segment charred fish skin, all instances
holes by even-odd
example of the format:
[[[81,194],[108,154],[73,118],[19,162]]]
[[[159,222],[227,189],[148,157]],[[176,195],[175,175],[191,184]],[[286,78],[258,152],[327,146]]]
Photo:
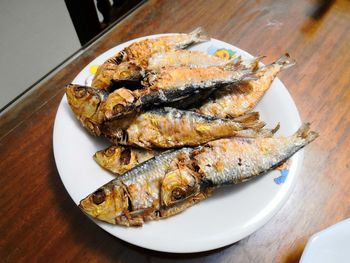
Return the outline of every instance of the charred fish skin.
[[[245,135],[256,136],[265,124],[259,120],[259,113],[253,113],[246,116],[239,121],[232,119],[223,119],[202,115],[194,112],[166,107],[155,109],[142,113],[131,119],[112,122],[106,122],[103,129],[103,134],[110,138],[114,143],[124,145],[134,146],[149,149],[163,149],[176,148],[186,146],[196,146],[207,142],[213,140],[226,137],[239,136],[243,133]]]
[[[102,90],[97,90],[90,87],[72,84],[66,86],[66,92],[67,100],[73,112],[77,118],[88,131],[93,135],[99,136],[101,133],[99,125],[102,121],[104,117],[99,110],[100,106],[107,100],[108,95],[109,94]]]
[[[152,151],[148,150],[122,146],[118,145],[114,145],[102,150],[96,152],[93,157],[96,162],[103,168],[113,173],[114,175],[119,176],[130,170],[136,166],[152,158],[161,152],[156,151]]]
[[[317,138],[318,134],[310,130],[309,124],[305,124],[293,135],[288,137],[274,138],[264,138],[253,140],[221,139],[196,148],[186,148],[168,151],[143,163],[121,176],[111,181],[83,199],[79,206],[84,212],[93,217],[110,223],[128,226],[140,226],[145,222],[165,218],[178,213],[190,206],[208,197],[214,189],[223,185],[240,183],[262,175],[280,164],[302,148]]]
[[[214,91],[211,97],[210,97],[197,109],[194,111],[207,115],[214,116],[218,116],[222,118],[235,117],[242,115],[254,108],[264,95],[271,85],[277,74],[281,71],[295,65],[295,61],[290,58],[289,54],[285,54],[275,62],[260,69],[256,74],[257,79],[255,80],[244,81],[236,85],[230,85],[222,89]]]

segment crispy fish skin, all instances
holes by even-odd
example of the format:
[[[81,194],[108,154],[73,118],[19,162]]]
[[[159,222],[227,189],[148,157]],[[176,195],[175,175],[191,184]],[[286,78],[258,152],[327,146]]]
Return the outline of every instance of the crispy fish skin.
[[[190,111],[182,110],[166,107],[152,110],[142,113],[132,118],[128,118],[105,123],[101,132],[113,142],[117,144],[135,146],[148,149],[162,149],[175,148],[185,146],[195,146],[213,140],[226,137],[238,136],[243,132],[245,136],[255,136],[265,124],[259,120],[259,113],[253,113],[248,115],[240,121],[232,119],[222,119],[203,115]]]
[[[149,58],[156,53],[185,48],[193,44],[210,40],[205,34],[201,28],[197,28],[197,29],[187,34],[180,34],[172,36],[165,36],[153,39],[145,39],[134,43],[124,49],[116,55],[106,61],[101,65],[99,67],[92,82],[93,87],[101,89],[110,89],[113,83],[125,83],[125,81],[134,82],[139,82],[142,76],[142,70],[147,67]]]
[[[222,139],[194,148],[186,148],[168,151],[145,162],[106,184],[82,200],[79,206],[87,214],[95,218],[114,224],[129,226],[141,226],[145,221],[156,220],[171,216],[208,197],[214,189],[223,185],[240,183],[262,175],[275,168],[299,150],[317,138],[318,134],[309,130],[309,124],[304,124],[293,136],[277,138],[259,138],[255,140],[245,139]]]
[[[128,99],[121,97],[113,99],[108,99],[110,102],[108,107],[105,111],[107,119],[121,118],[121,117],[143,110],[153,108],[156,106],[166,106],[171,103],[181,100],[188,97],[193,94],[213,89],[218,89],[230,84],[237,83],[245,79],[251,78],[252,72],[251,70],[236,70],[235,66],[223,67],[197,68],[194,69],[188,68],[178,68],[164,69],[156,74],[149,74],[147,78],[144,79],[143,84],[145,88],[140,90],[130,91]],[[117,93],[120,91],[117,90],[112,93]],[[133,96],[133,100],[129,98]]]
[[[109,94],[101,90],[97,90],[90,87],[72,84],[66,86],[66,92],[67,100],[72,110],[77,118],[88,131],[93,135],[97,136],[101,135],[99,124],[104,120],[104,116],[99,110],[100,107],[107,98]]]
[[[196,112],[210,116],[217,116],[222,118],[235,117],[242,115],[254,108],[264,95],[271,85],[277,74],[282,70],[294,65],[295,61],[291,59],[287,53],[275,62],[263,68],[256,73],[257,80],[252,80],[244,81],[236,85],[231,85],[223,89],[217,90],[214,92],[212,97],[208,98],[206,102],[204,102],[202,106],[195,110]]]
[[[157,72],[164,68],[175,67],[203,68],[207,67],[216,66],[223,66],[227,64],[228,60],[224,59],[202,52],[198,51],[182,50],[176,50],[167,52],[157,53],[150,58],[148,62],[147,71],[153,71]],[[236,63],[241,62],[238,58]]]
[[[130,170],[139,164],[148,160],[159,154],[159,152],[153,150],[153,151],[148,150],[144,149],[140,149],[131,147],[127,147],[119,145],[113,145],[103,150],[96,152],[93,157],[96,162],[103,168],[110,171],[117,176],[118,176]]]

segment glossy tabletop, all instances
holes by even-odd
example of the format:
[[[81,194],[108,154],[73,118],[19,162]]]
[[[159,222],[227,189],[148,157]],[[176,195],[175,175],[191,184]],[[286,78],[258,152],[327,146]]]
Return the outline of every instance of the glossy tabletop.
[[[308,0],[280,1],[267,0],[257,1],[148,1],[85,50],[77,57],[42,82],[0,115],[0,236],[0,261],[5,262],[165,262],[298,262],[307,241],[311,235],[337,222],[350,216],[350,113],[350,2],[345,0],[332,1]],[[211,37],[230,43],[255,55],[267,55],[266,63],[270,62],[286,51],[297,60],[298,65],[279,75],[291,94],[299,110],[302,120],[312,122],[314,129],[320,133],[320,137],[305,149],[304,162],[295,189],[286,204],[265,226],[241,241],[217,250],[193,254],[170,254],[151,251],[128,244],[106,233],[85,216],[76,206],[67,193],[57,172],[52,149],[52,136],[54,120],[58,105],[64,93],[64,86],[72,81],[82,68],[101,53],[123,42],[142,36],[160,33],[188,32],[201,25]]]

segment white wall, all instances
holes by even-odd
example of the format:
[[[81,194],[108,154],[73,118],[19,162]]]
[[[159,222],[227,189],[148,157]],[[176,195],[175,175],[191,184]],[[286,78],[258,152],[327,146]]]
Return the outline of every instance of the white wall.
[[[76,34],[67,9],[64,0],[0,0],[0,109],[5,105],[65,59],[80,48],[80,43]]]

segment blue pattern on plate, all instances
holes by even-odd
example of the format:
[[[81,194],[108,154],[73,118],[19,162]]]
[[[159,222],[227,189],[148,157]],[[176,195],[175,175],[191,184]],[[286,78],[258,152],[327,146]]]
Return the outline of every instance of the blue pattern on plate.
[[[284,169],[280,171],[281,175],[279,177],[275,178],[274,177],[274,182],[277,184],[282,184],[286,181],[289,171],[288,169]]]

